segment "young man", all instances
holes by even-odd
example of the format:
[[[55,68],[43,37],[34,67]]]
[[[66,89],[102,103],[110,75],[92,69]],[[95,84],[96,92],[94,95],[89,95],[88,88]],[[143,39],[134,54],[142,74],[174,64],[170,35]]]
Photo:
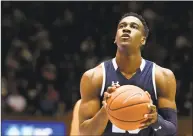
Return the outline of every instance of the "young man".
[[[84,73],[81,79],[80,87],[81,99],[79,110],[79,135],[115,135],[119,136],[124,135],[133,136],[176,136],[177,130],[177,116],[175,99],[176,89],[176,81],[173,72],[168,69],[161,67],[150,61],[143,59],[141,55],[141,48],[145,45],[149,30],[144,19],[139,15],[135,13],[128,13],[123,16],[119,22],[115,39],[115,42],[117,46],[117,50],[115,58],[104,62],[94,68],[89,70]],[[108,116],[106,112],[106,101],[116,89],[118,87],[124,85],[130,85],[128,84],[137,86],[141,88],[145,91],[151,96],[152,102],[149,106],[151,113],[143,116],[148,119],[147,121],[142,123],[140,128],[135,130],[130,131],[122,130],[118,128],[109,121]]]

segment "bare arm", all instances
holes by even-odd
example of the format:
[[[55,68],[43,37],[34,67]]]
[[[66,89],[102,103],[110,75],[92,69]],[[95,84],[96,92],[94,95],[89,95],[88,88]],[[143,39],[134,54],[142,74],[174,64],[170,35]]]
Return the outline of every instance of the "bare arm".
[[[104,131],[108,122],[108,118],[104,107],[100,108],[100,100],[99,96],[100,92],[100,89],[102,85],[102,71],[101,67],[97,67],[94,69],[92,69],[84,73],[84,74],[82,77],[80,85],[81,99],[79,114],[79,116],[80,126],[79,131],[81,135],[101,135]]]
[[[74,107],[73,111],[73,115],[71,125],[70,136],[80,135],[79,134],[79,115],[78,117],[79,108],[81,100],[78,100]]]
[[[156,83],[158,90],[158,108],[169,108],[177,110],[176,109],[176,104],[175,100],[176,92],[176,82],[175,77],[172,71],[168,69],[163,68],[159,66],[157,66],[156,69],[156,75],[155,77]]]
[[[177,134],[177,115],[175,98],[176,94],[176,82],[175,77],[172,71],[168,69],[162,68],[158,66],[156,66],[155,78],[157,87],[158,89],[158,112],[157,120],[152,126],[156,134],[156,136],[176,136]]]
[[[146,116],[144,117],[149,119],[142,124],[142,128],[144,128],[150,125],[153,129],[155,133],[156,136],[176,136],[177,134],[177,116],[175,99],[176,91],[176,83],[174,75],[172,71],[168,69],[163,68],[159,66],[156,66],[155,77],[155,79],[158,97],[158,107],[152,104],[151,103],[149,107],[151,112],[150,113],[145,115]]]

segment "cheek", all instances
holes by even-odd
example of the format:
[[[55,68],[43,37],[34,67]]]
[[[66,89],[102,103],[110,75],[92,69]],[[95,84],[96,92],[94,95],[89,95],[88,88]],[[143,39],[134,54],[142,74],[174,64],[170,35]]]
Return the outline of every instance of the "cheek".
[[[120,30],[118,30],[116,34],[116,40],[119,40],[119,38],[122,34],[122,31]]]
[[[133,32],[132,34],[132,38],[133,36],[136,41],[140,41],[140,40],[142,36],[139,32]]]

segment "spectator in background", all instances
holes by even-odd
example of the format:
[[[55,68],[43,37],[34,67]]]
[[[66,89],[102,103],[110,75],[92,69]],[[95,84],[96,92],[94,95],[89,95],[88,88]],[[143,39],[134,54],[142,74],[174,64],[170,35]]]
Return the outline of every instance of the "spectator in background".
[[[15,113],[19,113],[22,114],[22,111],[23,113],[27,105],[26,100],[22,95],[21,96],[17,90],[10,90],[12,93],[11,92],[7,98],[7,104],[10,110]]]

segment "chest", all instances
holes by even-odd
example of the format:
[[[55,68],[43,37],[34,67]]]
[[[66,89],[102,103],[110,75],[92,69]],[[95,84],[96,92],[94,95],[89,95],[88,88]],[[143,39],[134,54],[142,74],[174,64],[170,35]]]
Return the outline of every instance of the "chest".
[[[122,73],[118,70],[114,70],[110,68],[107,71],[106,69],[106,74],[104,87],[104,91],[106,91],[108,87],[114,85],[119,84],[120,86],[127,85],[132,85],[137,86],[146,91],[150,94],[152,99],[155,105],[156,103],[156,95],[153,82],[153,75],[152,68],[147,69],[147,68],[142,71],[138,70],[132,75],[127,75],[127,77]]]

